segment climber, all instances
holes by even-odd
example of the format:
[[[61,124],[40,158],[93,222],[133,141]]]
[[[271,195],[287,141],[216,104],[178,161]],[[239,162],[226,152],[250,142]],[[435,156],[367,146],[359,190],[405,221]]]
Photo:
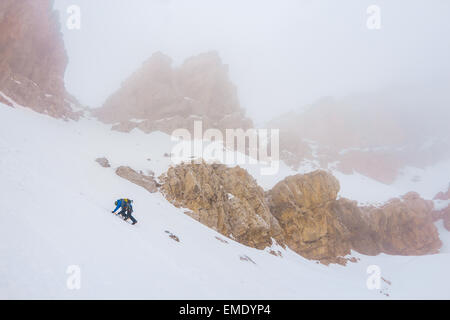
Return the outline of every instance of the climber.
[[[132,215],[133,210],[132,206],[133,200],[127,199],[120,199],[115,202],[116,208],[111,212],[114,213],[121,207],[121,211],[117,214],[123,217],[126,222],[129,219],[131,219],[133,225],[137,223],[137,221]]]

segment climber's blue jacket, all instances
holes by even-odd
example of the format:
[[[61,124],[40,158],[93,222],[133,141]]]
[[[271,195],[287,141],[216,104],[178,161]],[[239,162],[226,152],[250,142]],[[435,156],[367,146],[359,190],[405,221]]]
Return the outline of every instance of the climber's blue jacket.
[[[129,200],[128,201],[124,199],[120,199],[115,202],[116,206],[116,207],[113,212],[114,213],[120,208],[125,208],[123,207],[129,206],[132,211],[132,209],[131,204]]]

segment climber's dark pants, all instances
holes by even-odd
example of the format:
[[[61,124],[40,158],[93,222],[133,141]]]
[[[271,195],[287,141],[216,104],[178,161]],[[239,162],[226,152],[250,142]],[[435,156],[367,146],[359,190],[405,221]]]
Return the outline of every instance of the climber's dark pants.
[[[125,216],[125,221],[129,219],[132,219],[130,220],[134,223],[137,223],[137,221],[132,215],[132,211],[128,209],[127,211],[126,209]]]
[[[127,209],[125,208],[121,208],[121,211],[117,213],[119,214],[117,215],[123,216],[125,218],[127,215]]]
[[[128,208],[121,208],[121,211],[117,214],[120,215],[125,218],[124,219],[125,221],[129,219],[134,223],[137,223],[137,221],[132,215],[132,211]]]

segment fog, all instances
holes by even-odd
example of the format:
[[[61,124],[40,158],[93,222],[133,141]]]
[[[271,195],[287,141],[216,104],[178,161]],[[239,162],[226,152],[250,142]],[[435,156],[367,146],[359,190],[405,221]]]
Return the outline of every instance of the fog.
[[[123,80],[141,65],[153,52],[160,51],[172,57],[176,66],[189,57],[205,51],[216,50],[229,67],[231,80],[237,85],[241,105],[256,122],[260,123],[289,110],[300,109],[325,96],[339,97],[366,91],[372,92],[393,86],[418,86],[450,83],[450,1],[444,0],[425,1],[399,0],[376,1],[356,0],[349,1],[275,0],[184,0],[56,0],[54,6],[60,13],[69,63],[65,77],[67,89],[83,103],[93,107],[101,106],[108,95],[118,88]],[[81,10],[81,30],[69,30],[66,26],[67,8],[75,3]],[[380,9],[380,29],[368,29],[367,24],[369,5],[377,5]]]

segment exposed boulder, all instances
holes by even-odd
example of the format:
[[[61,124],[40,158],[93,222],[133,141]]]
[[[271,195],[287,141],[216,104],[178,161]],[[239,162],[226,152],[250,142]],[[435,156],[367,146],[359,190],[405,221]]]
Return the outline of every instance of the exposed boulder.
[[[122,166],[116,169],[116,174],[119,176],[127,180],[144,188],[149,192],[154,193],[158,191],[159,184],[152,175],[146,175],[140,172],[137,172],[130,167]]]
[[[292,250],[309,259],[321,260],[326,263],[331,262],[336,262],[337,257],[345,256],[350,253],[351,244],[350,240],[351,234],[338,220],[329,208],[335,201],[340,188],[339,183],[335,177],[324,171],[316,171],[305,175],[300,174],[288,177],[277,184],[267,193],[270,209],[282,228],[285,242]]]
[[[23,106],[31,108],[35,111],[59,118],[68,118],[77,119],[80,114],[72,111],[72,104],[78,104],[66,91],[64,83],[64,75],[68,60],[65,50],[57,12],[52,9],[53,1],[47,0],[38,1],[32,0],[2,0],[0,4],[0,93],[1,100],[11,106],[16,103]]]
[[[336,178],[327,172],[319,170],[305,175],[299,174],[285,178],[265,193],[244,169],[238,167],[230,168],[220,164],[207,164],[203,162],[178,165],[170,169],[159,178],[162,184],[161,191],[169,201],[178,207],[190,209],[184,212],[209,227],[246,245],[262,249],[272,244],[272,238],[277,240],[278,244],[286,245],[299,254],[308,259],[318,260],[324,264],[333,263],[347,264],[348,259],[344,257],[353,250],[368,255],[383,253],[398,255],[419,255],[439,252],[441,242],[431,217],[432,203],[421,198],[415,193],[409,193],[400,198],[393,199],[381,207],[359,207],[355,201],[337,197],[340,187]]]
[[[424,254],[437,253],[441,243],[436,227],[434,226],[431,213],[433,206],[432,202],[423,199],[416,193],[411,192],[399,198],[392,199],[381,207],[358,207],[356,203],[345,199],[338,200],[333,206],[333,211],[344,226],[350,231],[351,237],[351,247],[358,252],[367,255],[375,255],[381,253],[385,253],[395,255],[420,255]]]
[[[174,234],[171,232],[167,230],[164,232],[167,233],[171,239],[177,242],[181,242],[180,241],[179,237]]]
[[[379,236],[371,226],[367,215],[358,207],[357,202],[343,198],[331,203],[330,209],[336,217],[340,224],[341,224],[347,228],[349,235],[350,248],[362,254],[369,255],[378,255],[382,250],[380,245]]]
[[[169,169],[160,179],[162,184],[161,191],[169,201],[178,207],[189,208],[191,211],[190,216],[202,223],[226,236],[230,237],[243,244],[260,249],[272,245],[272,238],[276,240],[279,244],[283,243],[282,231],[278,222],[271,214],[262,188],[258,186],[255,180],[243,169],[239,167],[230,168],[220,164],[207,164],[203,162],[199,164],[192,163],[178,165]]]
[[[411,192],[399,198],[392,199],[384,205],[378,208],[370,207],[363,208],[367,215],[370,226],[379,238],[379,242],[382,252],[394,255],[420,255],[433,253],[437,253],[442,244],[439,238],[439,234],[433,222],[431,213],[433,209],[433,202],[422,199],[417,193]]]
[[[101,166],[105,168],[107,168],[111,167],[111,166],[107,158],[103,157],[99,158],[98,157],[95,161]]]
[[[176,128],[186,128],[192,132],[194,121],[202,120],[204,129],[211,128],[223,129],[228,128],[240,128],[247,129],[253,126],[252,121],[245,117],[244,112],[240,107],[235,86],[230,81],[228,75],[228,67],[221,62],[219,55],[215,52],[208,52],[188,59],[179,67],[173,69],[171,59],[161,53],[155,53],[142,66],[123,83],[121,88],[108,98],[102,107],[94,112],[99,119],[105,123],[116,124],[112,129],[127,132],[137,127],[145,132],[161,131],[171,134]]]
[[[433,208],[433,202],[424,200],[416,193],[409,193],[400,198],[393,199],[381,207],[358,207],[356,202],[345,199],[335,200],[339,190],[339,182],[331,175],[324,171],[317,171],[304,175],[299,174],[284,179],[267,192],[270,209],[279,222],[283,230],[285,242],[289,247],[301,255],[309,259],[319,260],[324,263],[334,262],[343,263],[342,257],[350,253],[351,249],[366,255],[375,255],[382,253],[397,255],[417,255],[437,253],[441,245],[437,230],[433,223],[431,212]]]

